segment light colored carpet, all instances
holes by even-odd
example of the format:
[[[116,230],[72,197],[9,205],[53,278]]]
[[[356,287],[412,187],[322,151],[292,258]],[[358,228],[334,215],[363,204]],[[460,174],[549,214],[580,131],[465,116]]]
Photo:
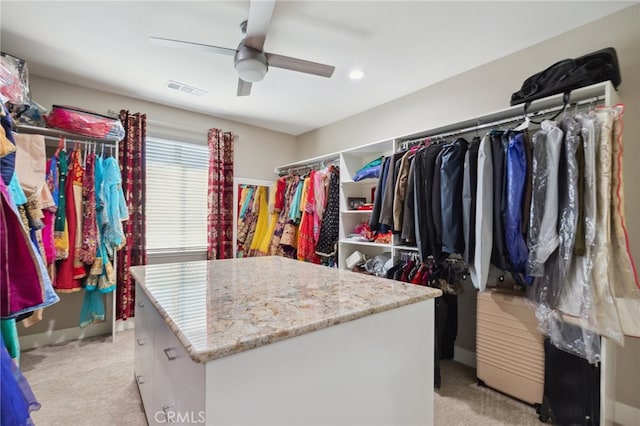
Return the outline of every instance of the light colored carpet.
[[[37,426],[125,426],[145,426],[146,422],[133,376],[134,352],[134,330],[127,330],[117,334],[114,344],[110,338],[95,338],[25,351],[21,357],[21,368],[42,408],[31,415]],[[435,393],[435,426],[540,425],[534,408],[491,390],[477,386],[474,369],[452,361],[443,361],[441,365],[442,373],[442,388]]]

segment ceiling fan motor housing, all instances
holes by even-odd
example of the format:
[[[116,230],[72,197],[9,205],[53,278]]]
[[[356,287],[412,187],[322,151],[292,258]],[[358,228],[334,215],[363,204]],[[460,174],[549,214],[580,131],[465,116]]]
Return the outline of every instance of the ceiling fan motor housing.
[[[250,83],[261,81],[268,71],[268,63],[265,54],[244,44],[244,39],[238,47],[234,57],[234,66],[240,78],[245,81]]]

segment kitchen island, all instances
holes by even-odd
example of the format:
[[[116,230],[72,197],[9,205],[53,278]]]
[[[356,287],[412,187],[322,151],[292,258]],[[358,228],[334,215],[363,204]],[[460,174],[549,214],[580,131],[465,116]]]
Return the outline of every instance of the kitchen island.
[[[279,257],[252,258],[176,263],[132,267],[131,271],[136,281],[136,347],[134,372],[149,424],[266,425],[369,425],[412,424],[429,425],[433,423],[434,298],[442,294],[438,290]]]

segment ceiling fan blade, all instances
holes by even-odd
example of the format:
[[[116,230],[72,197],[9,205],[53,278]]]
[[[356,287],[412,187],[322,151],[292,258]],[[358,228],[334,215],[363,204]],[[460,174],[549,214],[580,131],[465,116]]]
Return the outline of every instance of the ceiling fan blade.
[[[251,82],[247,82],[239,78],[238,81],[237,96],[249,96],[251,92],[252,84]]]
[[[157,45],[164,46],[184,48],[188,48],[196,50],[204,51],[209,53],[224,54],[222,55],[234,56],[237,50],[227,48],[203,44],[163,38],[150,36],[149,39],[152,43]]]
[[[267,60],[270,67],[274,67],[281,68],[304,73],[330,78],[335,70],[334,66],[327,65],[323,64],[300,59],[275,54],[265,53]]]
[[[245,44],[257,50],[262,51],[275,4],[275,0],[255,0],[250,2],[249,15],[247,21],[247,28],[245,38]]]

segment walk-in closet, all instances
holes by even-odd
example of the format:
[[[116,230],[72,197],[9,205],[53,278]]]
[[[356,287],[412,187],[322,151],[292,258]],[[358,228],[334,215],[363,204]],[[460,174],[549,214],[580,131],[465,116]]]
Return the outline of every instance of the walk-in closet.
[[[104,2],[102,1],[2,2],[0,20],[0,236],[1,426],[56,425],[492,425],[640,425],[640,218],[640,167],[640,5],[637,1],[508,2],[215,0],[211,1]]]

